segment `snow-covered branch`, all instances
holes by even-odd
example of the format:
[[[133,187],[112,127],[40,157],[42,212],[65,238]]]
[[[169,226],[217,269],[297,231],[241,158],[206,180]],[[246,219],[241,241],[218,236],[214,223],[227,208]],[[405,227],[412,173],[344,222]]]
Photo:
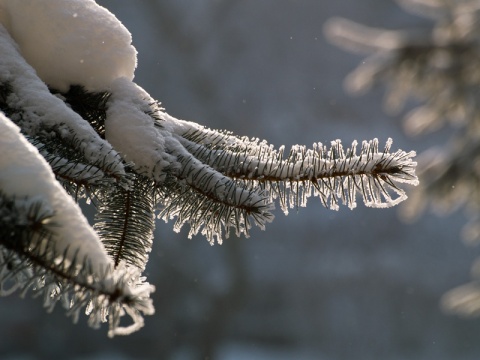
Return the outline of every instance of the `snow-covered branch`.
[[[0,287],[1,295],[6,295],[17,289],[24,293],[30,290],[44,295],[45,305],[51,309],[59,300],[76,319],[80,310],[88,305],[91,324],[96,327],[105,319],[103,314],[110,313],[110,335],[127,331],[119,327],[119,319],[125,312],[133,318],[132,329],[142,327],[143,320],[139,312],[152,315],[153,309],[149,295],[153,290],[152,286],[139,279],[139,273],[124,267],[115,269],[100,239],[90,226],[78,206],[57,182],[48,164],[35,147],[28,142],[20,133],[20,129],[0,112],[0,151],[2,155],[0,162]]]
[[[262,228],[273,219],[272,210],[277,199],[286,214],[289,207],[305,206],[307,197],[318,196],[324,206],[335,209],[342,203],[354,209],[358,192],[366,205],[373,207],[391,207],[407,198],[403,185],[417,185],[415,152],[391,151],[391,139],[382,150],[377,140],[365,141],[357,154],[357,142],[345,150],[338,139],[327,146],[317,143],[311,150],[297,144],[284,157],[284,148],[275,149],[263,141],[236,136],[224,131],[206,129],[201,125],[171,117],[146,91],[133,82],[136,60],[136,52],[129,32],[112,14],[91,0],[64,0],[32,1],[0,0],[0,111],[0,236],[0,293],[5,295],[17,290],[42,294],[49,309],[60,301],[76,319],[81,308],[85,308],[92,326],[108,321],[110,325],[109,335],[127,334],[143,326],[143,316],[154,313],[150,295],[154,289],[142,277],[152,246],[156,209],[160,210],[158,216],[166,220],[176,218],[174,231],[187,222],[191,227],[190,235],[202,232],[212,244],[228,235],[231,228],[238,234],[247,234],[253,224]],[[89,225],[75,201],[83,197],[93,202],[98,211],[93,228]],[[132,318],[133,324],[125,329],[119,325],[120,317],[126,314]]]

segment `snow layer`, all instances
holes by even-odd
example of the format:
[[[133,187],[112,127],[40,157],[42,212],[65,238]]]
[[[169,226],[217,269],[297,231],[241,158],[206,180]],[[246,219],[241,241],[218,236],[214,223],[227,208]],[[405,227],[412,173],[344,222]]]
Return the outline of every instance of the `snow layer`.
[[[138,172],[153,178],[158,181],[162,180],[162,171],[167,166],[171,165],[175,160],[171,155],[167,154],[165,140],[172,135],[155,124],[154,120],[149,113],[153,111],[151,105],[154,101],[147,92],[127,78],[119,78],[113,82],[109,89],[111,95],[108,105],[107,118],[105,122],[106,138],[111,145],[123,156],[126,161],[134,163],[135,168]],[[158,112],[155,116],[161,117],[163,112]]]
[[[39,77],[51,87],[65,92],[71,84],[82,85],[89,90],[102,90],[116,78],[125,77],[132,80],[136,66],[136,50],[131,44],[131,34],[115,16],[106,9],[98,5],[92,0],[0,0],[0,21],[17,43],[21,53],[28,63],[36,70]]]
[[[20,129],[0,112],[0,151],[2,155],[0,159],[0,188],[3,192],[18,199],[29,198],[24,201],[41,201],[48,210],[52,210],[55,214],[53,220],[58,226],[54,226],[56,250],[60,253],[69,248],[68,255],[74,255],[76,250],[80,259],[86,257],[90,259],[93,267],[104,268],[111,263],[102,244],[78,206],[74,201],[59,184],[56,180],[48,164],[33,145],[28,142],[20,132]]]
[[[27,64],[18,51],[15,44],[3,26],[0,24],[0,69],[0,83],[11,85],[14,94],[8,97],[7,101],[10,107],[21,109],[23,113],[20,122],[24,133],[33,136],[43,127],[55,127],[64,138],[70,138],[74,135],[81,143],[81,148],[86,158],[94,163],[105,161],[111,165],[111,171],[123,174],[123,168],[118,155],[107,142],[103,141],[86,120],[82,119],[79,115],[66,106],[62,100],[50,94],[49,90],[45,84],[39,80],[31,66]]]

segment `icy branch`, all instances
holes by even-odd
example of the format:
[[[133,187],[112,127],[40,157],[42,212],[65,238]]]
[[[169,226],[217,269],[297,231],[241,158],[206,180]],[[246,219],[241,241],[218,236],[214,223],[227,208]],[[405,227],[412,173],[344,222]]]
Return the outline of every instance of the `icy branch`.
[[[392,140],[389,139],[383,151],[379,151],[378,140],[364,141],[359,154],[357,155],[357,142],[352,143],[352,148],[345,150],[339,140],[332,142],[330,149],[320,143],[315,144],[312,149],[297,145],[291,149],[285,160],[283,156],[283,149],[277,150],[263,142],[253,141],[248,142],[244,140],[244,145],[239,147],[238,141],[230,138],[230,145],[225,146],[228,141],[218,133],[213,140],[211,131],[197,131],[184,137],[193,142],[188,145],[192,153],[210,166],[230,177],[246,183],[252,188],[261,187],[270,194],[270,200],[279,197],[283,210],[287,211],[287,197],[290,207],[306,206],[306,199],[312,192],[321,199],[324,205],[337,210],[340,201],[352,208],[356,206],[356,193],[360,192],[366,205],[373,207],[387,207],[395,205],[407,198],[405,192],[396,185],[400,183],[419,184],[415,172],[416,162],[411,161],[416,152],[406,152],[399,150],[390,154]],[[392,198],[391,190],[397,196]]]
[[[177,120],[169,116],[164,116],[160,125],[172,132],[172,140],[165,142],[170,154],[176,157],[181,169],[172,169],[164,183],[159,184],[165,198],[160,216],[166,220],[176,217],[175,230],[180,229],[183,224],[189,223],[191,227],[190,236],[200,231],[213,243],[215,236],[220,243],[223,229],[233,228],[238,235],[242,233],[248,235],[251,216],[253,223],[263,228],[272,218],[273,200],[278,199],[284,212],[288,213],[288,208],[296,208],[306,205],[307,198],[313,195],[319,197],[324,206],[336,210],[341,202],[352,209],[356,207],[356,199],[359,192],[366,206],[381,208],[393,206],[408,198],[401,186],[402,184],[417,185],[418,180],[415,174],[416,163],[412,159],[416,152],[391,151],[392,140],[388,140],[384,150],[379,150],[378,140],[364,141],[358,154],[356,141],[346,151],[339,140],[332,142],[330,148],[317,142],[311,150],[301,146],[294,146],[285,158],[283,147],[277,150],[262,140],[236,137],[229,133],[206,129],[196,124]]]

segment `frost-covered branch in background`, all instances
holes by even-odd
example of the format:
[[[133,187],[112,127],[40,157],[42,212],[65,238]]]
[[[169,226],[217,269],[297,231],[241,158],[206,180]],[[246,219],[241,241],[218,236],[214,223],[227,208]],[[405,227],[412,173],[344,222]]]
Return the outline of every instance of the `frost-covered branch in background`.
[[[411,12],[434,20],[434,27],[422,30],[389,30],[372,28],[344,19],[332,19],[326,26],[326,34],[331,41],[347,50],[369,55],[346,79],[346,88],[355,93],[361,93],[380,83],[385,83],[388,89],[385,101],[386,109],[390,114],[398,113],[410,98],[418,105],[404,115],[406,132],[412,135],[425,134],[451,124],[452,134],[447,145],[431,148],[419,156],[421,185],[412,194],[411,199],[404,208],[405,215],[411,218],[417,216],[430,204],[435,212],[447,213],[460,208],[466,209],[470,219],[463,232],[465,240],[472,244],[480,242],[480,167],[480,109],[478,100],[480,92],[480,0],[451,1],[437,0],[397,0],[400,5]],[[477,283],[479,278],[478,271],[473,271],[476,282],[451,291],[445,297],[443,303],[447,309],[464,314],[480,314],[480,289]]]
[[[227,132],[207,129],[200,125],[172,117],[144,90],[133,82],[137,54],[128,31],[110,12],[90,0],[0,0],[0,109],[3,113],[0,118],[0,283],[3,296],[19,289],[23,295],[29,291],[42,295],[49,310],[58,300],[76,320],[82,308],[89,314],[89,324],[95,327],[108,320],[110,326],[109,336],[132,333],[143,325],[143,316],[154,313],[150,295],[154,288],[140,275],[145,269],[152,246],[156,215],[166,220],[175,219],[175,231],[188,222],[191,235],[201,233],[213,244],[228,236],[231,230],[237,235],[247,235],[252,225],[263,227],[273,219],[274,200],[278,200],[284,212],[305,205],[309,196],[316,195],[324,206],[336,210],[341,203],[354,209],[358,193],[366,206],[383,208],[393,206],[406,199],[403,184],[417,185],[415,152],[391,151],[392,140],[388,139],[384,147],[376,139],[353,144],[346,150],[338,139],[327,146],[317,142],[311,149],[296,145],[288,152],[282,147],[277,149],[263,141],[236,136]],[[98,208],[94,226],[90,227],[75,201],[83,197]],[[134,323],[126,327],[120,326],[120,317],[128,314]]]

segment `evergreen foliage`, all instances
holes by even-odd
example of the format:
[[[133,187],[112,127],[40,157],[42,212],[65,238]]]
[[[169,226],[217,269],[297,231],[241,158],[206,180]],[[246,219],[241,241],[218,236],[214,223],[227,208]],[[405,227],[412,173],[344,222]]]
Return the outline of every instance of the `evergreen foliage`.
[[[143,316],[154,312],[150,297],[153,288],[142,276],[152,247],[155,215],[166,220],[175,219],[174,231],[189,223],[191,236],[200,232],[213,244],[228,236],[231,229],[237,235],[247,235],[253,224],[262,228],[273,219],[274,200],[278,200],[284,212],[304,206],[311,195],[318,197],[324,206],[337,210],[340,203],[355,209],[358,193],[366,206],[383,208],[393,206],[407,198],[402,184],[416,185],[414,152],[391,151],[391,139],[381,148],[377,139],[362,142],[358,152],[356,141],[346,150],[338,139],[327,146],[317,142],[311,149],[296,145],[286,153],[284,148],[275,149],[264,141],[236,136],[228,132],[207,129],[195,123],[177,120],[166,113],[155,100],[134,84],[120,81],[108,91],[91,92],[76,84],[65,91],[49,88],[20,56],[13,41],[2,31],[0,47],[4,59],[0,66],[0,105],[0,109],[5,115],[0,118],[0,133],[10,135],[0,139],[0,149],[6,152],[16,139],[19,151],[5,158],[11,163],[0,163],[0,212],[0,277],[1,295],[7,295],[18,289],[23,294],[31,291],[44,297],[44,303],[50,311],[59,300],[76,321],[82,308],[87,310],[90,325],[96,327],[107,320],[110,325],[109,335],[127,334],[143,326]],[[72,219],[64,223],[58,203],[67,203],[59,183],[75,201],[84,198],[93,203],[97,210],[90,243],[69,231]],[[42,169],[44,165],[56,180],[48,184],[55,191],[46,195],[39,189],[28,188],[27,194],[18,195],[24,188],[14,183],[21,179],[23,167],[36,166]],[[142,124],[139,134],[125,130],[121,137],[115,134],[127,128],[121,117],[125,110],[132,125]],[[126,314],[132,318],[133,324],[125,328],[120,327],[120,318]],[[153,143],[146,140],[153,136],[156,146],[141,152]],[[124,149],[122,142],[133,143]],[[35,151],[43,157],[37,160]],[[93,243],[99,237],[101,245]]]
[[[464,238],[470,244],[480,243],[480,194],[479,190],[480,174],[478,166],[480,159],[479,141],[480,137],[478,97],[480,93],[480,0],[445,1],[441,0],[397,0],[400,6],[413,13],[433,20],[433,26],[422,30],[415,29],[390,30],[373,28],[344,19],[332,19],[326,26],[326,35],[336,44],[350,51],[369,55],[346,79],[346,88],[355,93],[362,93],[381,83],[385,83],[388,89],[385,99],[386,110],[392,114],[398,114],[407,102],[410,108],[405,114],[405,130],[412,135],[426,134],[450,125],[451,135],[448,143],[427,150],[419,156],[421,185],[413,191],[412,198],[405,207],[404,212],[407,217],[415,218],[430,204],[435,212],[445,214],[460,208],[465,209],[470,219],[463,232]],[[480,311],[480,288],[478,284],[478,265],[473,270],[475,281],[451,291],[444,296],[442,303],[445,310],[467,315],[478,315]]]

